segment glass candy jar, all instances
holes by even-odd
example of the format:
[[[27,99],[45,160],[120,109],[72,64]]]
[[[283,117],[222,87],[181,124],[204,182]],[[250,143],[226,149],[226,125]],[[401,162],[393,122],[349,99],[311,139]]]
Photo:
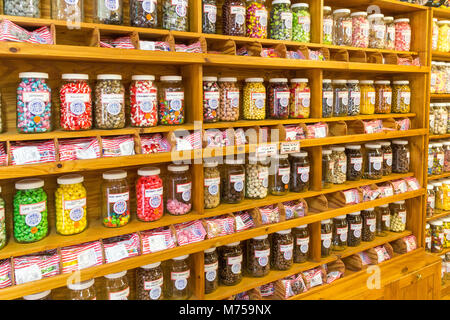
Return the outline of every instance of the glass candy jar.
[[[102,207],[103,225],[107,227],[121,227],[127,224],[130,221],[129,188],[126,177],[127,177],[127,172],[123,170],[112,170],[103,173],[102,196]]]
[[[310,163],[307,152],[300,152],[291,154],[291,163],[290,192],[305,192],[309,190],[310,180]]]
[[[245,193],[245,174],[244,163],[243,159],[231,159],[225,158],[225,164],[222,171],[221,182],[222,197],[222,201],[226,203],[240,203],[244,199]]]
[[[239,36],[245,36],[245,30],[246,10],[245,1],[241,0],[225,0],[223,6],[222,5],[223,33],[224,35]]]
[[[293,252],[294,240],[292,236],[291,229],[279,231],[272,234],[271,257],[271,268],[275,270],[287,270],[291,268],[293,261]]]
[[[164,277],[167,281],[164,281],[164,297],[170,300],[188,300],[192,293],[191,290],[192,285],[191,282],[192,281],[191,272],[189,260],[189,255],[182,255],[184,256],[175,257],[168,261],[167,267],[163,269],[164,273]]]
[[[390,230],[394,232],[401,232],[405,231],[406,225],[406,221],[407,213],[404,199],[390,204],[389,207],[390,207],[391,215],[390,224],[391,222]]]
[[[289,116],[290,88],[287,84],[288,81],[287,78],[273,78],[269,80],[269,84],[267,90],[267,114],[269,118],[276,119],[287,119]]]
[[[262,78],[246,78],[245,81],[246,83],[243,90],[243,118],[247,120],[262,120],[266,118],[266,90],[264,84],[263,85],[264,79]]]
[[[392,170],[395,173],[405,173],[409,172],[410,164],[410,153],[407,140],[392,140],[393,161]]]
[[[246,7],[246,36],[252,38],[260,38],[264,39],[267,38],[268,20],[268,13],[264,3],[266,0],[247,0]]]
[[[346,249],[347,247],[348,225],[346,218],[346,215],[343,215],[333,218],[333,236],[332,240],[333,250],[336,251],[342,251]]]
[[[130,9],[129,7],[130,15],[130,25],[135,27],[154,28],[158,28],[159,24],[157,10],[158,6],[157,4],[157,0],[129,0]]]
[[[230,243],[223,246],[219,248],[219,277],[221,284],[228,286],[232,286],[237,284],[241,282],[242,278],[242,271],[243,255],[241,246],[239,240],[238,242]]]
[[[355,247],[360,245],[361,241],[362,223],[361,212],[355,212],[347,215],[348,227],[348,239],[347,243],[349,247]]]
[[[159,124],[164,125],[174,125],[183,124],[185,120],[185,106],[184,87],[181,76],[160,76],[161,84],[159,91],[158,89],[159,111]]]
[[[362,171],[363,165],[363,159],[361,151],[361,145],[345,145],[347,160],[347,181],[358,181],[362,178],[363,170]]]
[[[134,127],[152,127],[157,125],[158,121],[158,105],[157,88],[154,81],[156,76],[150,75],[132,75],[132,82],[130,86],[130,115],[131,125]]]
[[[267,197],[268,193],[269,171],[269,162],[267,158],[261,157],[249,156],[247,165],[245,165],[246,185],[245,189],[246,197],[252,199],[261,199]]]
[[[288,155],[284,155],[276,154],[271,159],[272,163],[269,169],[269,190],[272,195],[284,195],[289,192],[290,172],[290,164],[288,160]]]
[[[352,46],[352,19],[350,16],[350,9],[338,9],[333,11],[333,44],[343,46]]]
[[[247,240],[247,248],[246,252],[247,256],[246,261],[246,270],[248,275],[252,277],[261,277],[265,276],[269,273],[270,269],[270,258],[271,252],[270,243],[268,239],[268,235],[264,235],[256,237]]]
[[[93,16],[94,23],[98,23],[116,25],[123,25],[123,0],[95,0],[94,3],[94,18]]]
[[[189,7],[189,0],[162,0],[162,28],[173,31],[189,31],[189,14],[190,16]]]
[[[311,88],[310,90],[307,78],[294,78],[290,80],[291,84],[290,91],[290,103],[289,110],[290,118],[296,119],[303,118],[309,118],[310,116]]]
[[[69,300],[97,300],[95,287],[94,285],[95,281],[94,279],[90,279],[82,282],[74,283],[70,283],[70,281],[67,285],[68,290],[69,288]]]
[[[89,75],[85,74],[63,74],[62,77],[63,83],[60,89],[60,125],[62,129],[70,131],[87,130],[92,128],[92,104],[91,93],[92,91],[88,83]]]
[[[383,114],[392,112],[391,111],[392,99],[392,90],[390,86],[390,81],[381,80],[379,81],[375,81],[376,98],[375,101],[375,113]]]
[[[189,165],[176,165],[172,164],[167,167],[168,171],[166,179],[165,193],[166,201],[166,209],[170,214],[175,215],[182,215],[186,214],[190,212],[192,208],[192,178],[191,174],[189,170]]]
[[[409,81],[393,81],[393,88],[392,113],[406,113],[410,112],[411,92],[409,85]]]
[[[220,99],[219,86],[217,82],[217,77],[203,77],[203,121],[206,123],[211,123],[219,121],[219,114],[218,110],[220,106]]]
[[[332,175],[331,180],[333,184],[342,184],[346,182],[347,166],[347,158],[345,152],[345,147],[332,147],[332,150],[331,159],[333,163],[333,171]]]
[[[144,167],[137,170],[138,178],[136,182],[136,214],[138,219],[145,222],[158,220],[162,217],[164,212],[163,191],[163,181],[160,176],[160,169],[156,167]]]
[[[107,300],[129,300],[130,292],[130,288],[127,277],[127,270],[121,272],[105,275],[105,286],[106,296]]]
[[[221,190],[220,185],[220,172],[218,168],[218,161],[209,161],[203,163],[204,169],[204,205],[205,209],[209,209],[217,207],[220,203],[220,194]]]
[[[363,175],[365,179],[381,179],[382,175],[383,156],[381,152],[381,145],[369,143],[364,145],[366,150],[364,160],[365,166],[364,175]]]
[[[95,94],[94,98],[95,104],[95,126],[99,129],[119,129],[125,127],[125,90],[122,81],[122,76],[115,74],[101,74],[97,76],[97,83],[95,89]]]

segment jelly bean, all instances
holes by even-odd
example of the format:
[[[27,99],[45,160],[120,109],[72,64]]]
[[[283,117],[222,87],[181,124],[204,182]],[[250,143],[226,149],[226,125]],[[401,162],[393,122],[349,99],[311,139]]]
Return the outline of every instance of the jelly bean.
[[[88,75],[80,74],[63,74],[62,78],[64,82],[60,89],[60,126],[65,130],[87,130],[92,128],[92,110],[91,89],[87,81],[88,79]]]
[[[184,88],[181,82],[182,77],[178,76],[162,76],[160,79],[162,83],[161,87],[159,91],[159,123],[163,125],[176,125],[184,123],[184,110],[185,106],[184,93]]]
[[[247,37],[256,38],[263,38],[263,39],[267,38],[267,10],[261,0],[252,0],[247,3],[246,20],[246,33]]]
[[[159,175],[161,170],[157,168],[148,167],[137,170],[139,177],[136,183],[137,216],[140,221],[154,221],[160,219],[163,215],[163,182]]]
[[[126,225],[130,219],[130,212],[129,189],[126,178],[127,174],[126,171],[120,170],[114,170],[103,173],[104,182],[102,186],[102,213],[104,226],[109,227],[120,227]]]
[[[270,39],[283,40],[291,40],[292,36],[292,13],[290,9],[290,0],[274,0],[272,3],[272,9],[270,13]]]
[[[149,127],[156,126],[158,121],[157,94],[157,89],[154,83],[155,77],[151,75],[132,76],[132,83],[130,87],[130,111],[131,125],[135,127]]]

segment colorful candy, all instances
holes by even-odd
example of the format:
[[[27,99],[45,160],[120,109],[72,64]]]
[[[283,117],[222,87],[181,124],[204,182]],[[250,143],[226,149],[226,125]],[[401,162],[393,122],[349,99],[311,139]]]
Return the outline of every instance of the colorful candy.
[[[158,121],[158,113],[157,90],[156,86],[154,84],[155,77],[152,75],[134,75],[132,78],[132,82],[130,88],[130,113],[131,125],[135,127],[149,127],[156,126]]]
[[[384,20],[384,15],[382,14],[373,14],[368,17],[368,19],[370,23],[370,30],[369,35],[370,33],[369,46],[371,48],[380,49],[384,49],[385,45],[385,36],[386,28]]]
[[[127,172],[122,170],[114,170],[103,173],[104,182],[102,186],[102,205],[103,225],[107,227],[121,227],[125,225],[129,222],[130,218],[129,193],[129,187],[126,180]]]
[[[369,47],[369,22],[367,18],[367,12],[355,12],[351,14],[352,20],[352,46],[356,47],[365,48]]]
[[[169,174],[167,178],[167,191],[166,208],[169,213],[175,215],[181,215],[186,214],[191,211],[192,203],[192,178],[189,172],[189,165],[169,165],[168,168]]]
[[[302,42],[310,42],[311,34],[311,21],[309,9],[309,5],[306,3],[296,3],[291,5],[292,13],[292,40]]]
[[[87,130],[92,128],[92,110],[91,89],[87,81],[90,77],[86,74],[63,74],[62,78],[64,82],[60,89],[60,124],[62,129],[67,130]]]
[[[162,29],[181,31],[189,31],[189,8],[187,0],[164,0],[162,3]]]
[[[270,118],[275,119],[288,119],[289,114],[290,91],[287,82],[287,78],[273,78],[269,80],[269,85],[267,91],[267,97],[268,101],[267,112]]]
[[[246,36],[253,38],[263,38],[263,39],[267,38],[267,18],[268,14],[265,5],[263,4],[264,0],[252,0],[247,2],[246,17]]]
[[[219,87],[217,83],[217,77],[203,77],[203,118],[204,122],[217,122],[219,119],[219,114],[218,114],[220,94],[219,91]]]
[[[290,80],[291,83],[290,92],[291,97],[289,110],[290,114],[290,118],[309,118],[310,114],[310,109],[311,91],[308,85],[308,78],[295,78]]]
[[[162,83],[161,88],[159,91],[159,123],[163,125],[175,125],[184,123],[184,88],[181,82],[182,78],[181,76],[161,76],[160,80]]]
[[[97,76],[97,84],[95,90],[95,124],[97,129],[117,129],[125,127],[125,101],[124,97],[125,91],[121,81],[123,76],[114,74],[101,74]]]
[[[270,39],[283,40],[292,40],[292,13],[290,9],[290,0],[274,0],[272,3],[272,8],[270,14]]]
[[[444,52],[449,52],[450,50],[449,31],[450,33],[450,21],[446,20],[442,20],[444,21],[440,21],[437,23],[439,27],[438,36],[437,47],[437,51]]]
[[[246,84],[243,91],[244,96],[243,99],[243,118],[249,120],[261,120],[265,119],[266,115],[266,90],[263,83],[263,78],[247,78],[245,80]]]
[[[140,221],[154,221],[160,219],[163,215],[163,182],[159,175],[161,169],[153,167],[145,167],[138,170],[139,177],[136,183],[137,216]]]
[[[395,28],[395,50],[400,51],[410,51],[411,39],[411,28],[409,22],[409,18],[401,18],[403,19],[398,19],[394,20]]]

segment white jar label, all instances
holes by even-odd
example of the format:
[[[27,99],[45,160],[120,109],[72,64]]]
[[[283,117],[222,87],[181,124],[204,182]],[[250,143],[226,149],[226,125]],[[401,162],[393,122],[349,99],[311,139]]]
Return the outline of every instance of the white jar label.
[[[331,19],[324,19],[323,22],[323,29],[324,35],[331,35],[332,33],[333,20]]]
[[[390,104],[391,104],[392,100],[392,92],[384,92],[383,95],[383,97],[385,101],[385,103]]]
[[[345,228],[336,228],[336,232],[339,236],[341,241],[347,241],[348,228],[344,227]]]
[[[357,171],[361,171],[362,167],[362,164],[363,160],[360,156],[359,158],[351,158],[351,160],[350,161],[353,166],[354,170]]]
[[[351,92],[350,95],[351,99],[353,99],[353,102],[355,106],[359,106],[360,104],[360,96],[361,96],[360,92]]]
[[[244,24],[245,20],[245,15],[246,11],[245,7],[241,6],[230,6],[230,11],[231,15],[235,15],[235,22],[237,25],[241,25]]]
[[[338,166],[340,169],[342,173],[346,174],[347,168],[347,161],[345,160],[339,160],[338,162]]]
[[[330,107],[333,105],[333,101],[334,95],[332,91],[324,91],[323,94],[323,98],[325,101],[327,106]]]
[[[128,286],[127,288],[121,291],[114,292],[110,292],[109,295],[109,300],[128,300],[128,297],[130,292],[130,288]]]
[[[227,94],[227,99],[231,100],[230,103],[233,108],[235,108],[239,107],[239,91],[228,91]]]
[[[168,101],[171,109],[175,111],[179,111],[181,110],[184,99],[184,92],[166,92],[165,97],[166,97],[166,101]]]
[[[70,112],[75,115],[78,116],[82,114],[86,111],[86,106],[85,104],[90,102],[91,99],[89,94],[73,93],[67,93],[65,96],[65,100],[69,107]]]
[[[104,94],[102,95],[101,96],[101,103],[105,105],[106,105],[106,111],[111,114],[114,115],[118,115],[121,111],[124,104],[124,95],[122,94]]]
[[[300,245],[300,252],[304,254],[308,252],[309,246],[309,237],[305,238],[297,238],[297,240],[296,242],[299,247]]]
[[[284,24],[284,27],[287,29],[291,29],[292,27],[292,13],[290,12],[281,12],[281,13],[280,17]]]
[[[259,19],[259,22],[262,27],[266,27],[267,25],[267,11],[265,10],[257,9],[259,10],[255,10],[255,17]]]
[[[188,282],[187,278],[188,279],[190,275],[190,270],[186,270],[188,271],[180,272],[171,272],[171,280],[175,281],[175,288],[178,290],[184,290],[187,286]]]
[[[119,6],[119,0],[105,0],[105,5],[108,10],[114,11],[118,10]]]
[[[253,103],[255,107],[259,109],[263,109],[265,106],[266,94],[263,92],[252,92],[251,95],[252,105]]]
[[[285,245],[280,245],[280,250],[283,254],[284,259],[286,260],[290,260],[292,259],[293,245],[294,244],[289,244]]]
[[[241,174],[237,175],[230,175],[230,183],[232,183],[234,184],[234,188],[237,192],[241,192],[242,191],[244,187],[245,176],[244,174]]]
[[[401,92],[400,96],[403,100],[405,104],[409,105],[410,103],[410,97],[411,93],[409,92]]]
[[[208,178],[204,179],[204,186],[207,187],[208,187],[208,191],[211,195],[215,195],[218,194],[219,190],[220,181],[220,177],[216,178]]]
[[[264,267],[267,266],[267,265],[269,261],[270,249],[266,249],[268,250],[255,250],[255,257],[258,258],[258,262],[260,266]]]
[[[215,280],[217,276],[218,264],[218,262],[216,262],[212,264],[208,264],[204,266],[205,277],[207,281],[211,282]]]
[[[145,281],[144,284],[144,290],[149,290],[149,295],[150,299],[155,300],[159,299],[161,295],[162,291],[163,279],[163,277],[153,281]]]
[[[21,215],[26,215],[25,220],[26,225],[30,226],[31,227],[35,227],[40,224],[40,223],[42,219],[42,212],[47,209],[46,208],[46,202],[44,201],[42,202],[33,204],[21,205],[19,207],[19,211]]]
[[[298,16],[298,23],[303,30],[307,33],[310,32],[310,17],[306,16]]]
[[[178,184],[176,187],[176,192],[182,194],[182,199],[187,202],[188,200],[189,202],[191,198],[191,194],[192,184],[191,182],[183,184]]]
[[[219,97],[220,99],[219,92],[217,91],[212,92],[210,91],[206,91],[208,92],[204,92],[204,98],[209,108],[213,109],[217,109],[219,105]]]
[[[217,7],[214,5],[208,4],[204,4],[203,7],[204,13],[208,14],[207,15],[207,17],[210,23],[216,23],[217,17]]]
[[[35,92],[23,92],[23,100],[27,105],[29,112],[33,114],[34,115],[40,115],[44,113],[46,105],[50,102],[50,93],[47,91],[39,92],[41,91],[37,91]]]
[[[157,103],[157,97],[156,92],[150,92],[148,93],[136,93],[136,101],[140,108],[143,113],[148,113],[153,111],[154,107]]]
[[[126,193],[114,194],[109,194],[108,197],[108,205],[113,203],[113,211],[117,214],[122,214],[126,212],[127,208],[127,202],[129,199],[129,192],[124,192]]]
[[[369,92],[367,93],[368,97],[368,98],[370,102],[370,104],[375,105],[375,100],[376,96],[375,92]]]
[[[65,3],[68,5],[76,5],[78,4],[78,0],[65,0]]]
[[[406,215],[407,215],[406,211],[400,211],[398,214],[398,215],[400,218],[402,224],[406,224]]]
[[[297,101],[299,101],[300,105],[301,105],[306,108],[309,108],[310,106],[310,92],[298,92],[297,95]]]
[[[351,37],[352,35],[352,21],[343,21],[342,25],[343,27],[344,33],[347,37]]]
[[[347,106],[348,104],[348,91],[342,91],[338,92],[338,97],[342,102],[343,105]]]
[[[385,162],[386,160],[386,164],[389,166],[392,166],[392,153],[384,153],[383,156]]]
[[[369,157],[369,162],[372,163],[374,170],[381,170],[383,159],[383,157]]]
[[[147,13],[151,13],[155,12],[156,7],[157,5],[157,1],[155,0],[141,0],[142,2],[142,6],[143,10]]]
[[[290,93],[290,92],[286,91],[288,92],[276,92],[276,99],[279,100],[279,104],[283,107],[287,107],[289,103]]]

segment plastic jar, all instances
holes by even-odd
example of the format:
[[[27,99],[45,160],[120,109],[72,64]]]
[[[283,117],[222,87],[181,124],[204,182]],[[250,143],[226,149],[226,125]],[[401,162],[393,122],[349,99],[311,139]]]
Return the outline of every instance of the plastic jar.
[[[436,183],[432,183],[435,193],[435,209],[443,210],[443,201],[444,197],[442,187],[442,182],[434,182]]]
[[[51,290],[46,290],[48,291],[45,291],[29,295],[23,297],[24,300],[52,300],[51,294]]]
[[[435,155],[434,143],[429,143],[428,146],[428,152],[427,163],[428,161],[427,168],[427,174],[428,176],[433,175],[434,169]]]
[[[231,159],[225,158],[225,165],[223,168],[221,180],[222,200],[225,203],[240,203],[244,199],[245,193],[245,174],[244,163],[243,159]]]
[[[138,178],[136,182],[136,207],[137,218],[141,221],[154,221],[158,220],[162,217],[164,212],[163,201],[163,181],[160,177],[160,169],[156,167],[145,167],[138,169]]]
[[[445,153],[443,149],[443,144],[441,143],[434,143],[433,146],[433,151],[434,155],[433,160],[433,170],[432,174],[435,175],[439,175],[443,173],[443,168],[445,160]]]
[[[368,48],[369,44],[369,22],[367,18],[367,12],[355,12],[350,15],[352,18],[352,46],[362,48]]]
[[[383,156],[381,152],[381,145],[369,143],[370,144],[365,144],[365,150],[366,148],[364,164],[365,162],[365,168],[363,177],[366,179],[382,179],[382,174]]]
[[[167,281],[164,281],[164,297],[170,300],[186,300],[190,298],[191,294],[191,272],[188,259],[189,259],[189,255],[184,255],[182,256],[176,257],[169,260],[168,267],[164,271],[164,277]]]
[[[438,47],[439,25],[438,27],[438,25],[437,18],[433,18],[432,21],[432,34],[431,49],[432,51],[436,51]]]
[[[308,225],[300,225],[292,229],[292,234],[294,242],[294,263],[302,263],[307,261],[309,256],[309,246],[310,238],[309,234]]]
[[[80,233],[86,229],[87,225],[87,216],[86,201],[87,193],[83,183],[84,179],[83,176],[76,174],[71,174],[60,177],[57,179],[58,187],[55,193],[56,225],[56,231],[62,235],[71,235]]]
[[[362,178],[363,170],[362,171],[363,163],[363,159],[361,151],[361,145],[345,145],[347,161],[347,181],[358,181]]]
[[[347,80],[347,85],[349,93],[348,102],[348,116],[353,116],[358,115],[360,114],[360,110],[361,92],[359,84],[359,80]]]
[[[289,108],[290,118],[296,119],[303,118],[309,118],[310,116],[311,89],[310,89],[307,78],[294,78],[290,80],[291,84],[290,91],[290,104]]]
[[[293,261],[293,252],[294,240],[291,232],[291,228],[286,230],[279,231],[272,234],[271,253],[270,260],[271,258],[271,268],[274,270],[287,270],[291,268]]]
[[[164,192],[166,199],[166,209],[170,214],[175,215],[182,215],[186,214],[190,212],[192,208],[192,179],[191,174],[189,170],[189,165],[176,165],[172,164],[167,167],[168,171],[165,188],[166,192]]]
[[[107,300],[128,300],[130,293],[130,288],[128,283],[127,274],[127,270],[121,272],[105,275],[105,288]]]
[[[439,253],[443,251],[444,238],[443,223],[441,220],[434,220],[436,221],[432,221],[429,223],[431,227],[431,252],[434,253]]]
[[[375,208],[376,220],[376,236],[383,236],[381,237],[387,236],[387,233],[390,229],[390,211],[389,206],[388,204],[384,204],[379,206]]]
[[[373,85],[374,81],[372,80],[361,80],[360,82],[361,98],[360,109],[360,113],[364,115],[374,114],[375,112],[376,94],[375,88]]]
[[[267,39],[268,14],[267,10],[264,4],[265,0],[247,0],[246,7],[246,36],[252,38],[258,38]]]
[[[174,125],[183,124],[185,120],[185,105],[184,88],[181,76],[160,76],[161,84],[159,91],[159,123],[163,125]]]
[[[369,242],[374,240],[375,238],[376,226],[376,216],[374,208],[368,208],[370,209],[363,210],[361,211],[362,223],[363,221],[362,230],[362,241]]]
[[[95,283],[94,279],[90,279],[82,282],[76,283],[69,283],[68,282],[67,287],[69,290],[69,300],[95,300],[97,299],[96,294],[96,292],[94,284]]]
[[[22,243],[29,243],[38,241],[46,237],[48,233],[48,220],[47,193],[43,190],[44,182],[42,179],[31,178],[18,181],[15,185],[16,192],[14,196],[13,205],[14,213],[13,217],[14,237],[17,242]]]
[[[261,199],[267,197],[268,193],[269,175],[269,163],[268,158],[251,156],[248,158],[248,162],[245,166],[246,184],[245,190],[246,198],[255,199]]]
[[[65,20],[69,23],[76,23],[84,21],[84,9],[83,0],[52,0],[51,5],[52,19],[59,20]]]
[[[333,88],[331,84],[331,79],[325,79],[323,80],[322,91],[323,95],[322,102],[322,117],[325,118],[332,117],[333,115],[333,105],[334,97]]]
[[[406,225],[406,219],[407,213],[404,199],[400,201],[394,202],[390,204],[389,203],[391,214],[391,219],[390,224],[391,222],[390,230],[396,232],[401,232],[405,231]]]
[[[60,89],[60,125],[62,129],[71,131],[82,130],[87,130],[92,128],[92,104],[91,93],[92,91],[88,83],[89,75],[85,74],[63,74],[62,76],[63,84]]]
[[[392,142],[393,158],[393,162],[392,171],[395,173],[405,173],[409,172],[410,162],[410,153],[407,140],[393,140]]]
[[[210,34],[214,34],[216,33],[217,11],[217,5],[216,0],[202,0],[202,32],[205,33]]]
[[[392,90],[390,86],[390,81],[383,80],[381,81],[375,81],[376,98],[375,101],[375,113],[385,114],[391,112],[392,98]]]
[[[122,82],[122,76],[115,74],[101,74],[97,76],[97,83],[95,89],[95,124],[97,129],[119,129],[125,127],[125,90]]]
[[[292,38],[293,41],[297,41],[305,43],[309,43],[311,40],[311,20],[309,8],[309,4],[305,3],[296,3],[291,5],[292,15],[293,15]]]
[[[430,86],[430,93],[433,94],[433,93],[437,93],[438,89],[438,84],[437,84],[439,76],[438,66],[438,62],[432,61],[431,64]],[[431,108],[432,103],[431,105],[430,103],[430,114],[432,113]],[[431,123],[431,118],[430,120],[430,125]]]
[[[5,202],[3,198],[1,196],[0,198],[0,249],[1,249],[6,245],[7,241],[6,221],[5,212]],[[1,191],[1,186],[0,188],[0,193]]]
[[[288,82],[287,78],[273,78],[269,80],[269,84],[267,89],[268,103],[268,117],[275,119],[288,119],[289,115],[290,91],[289,87],[287,83]]]
[[[225,0],[225,1],[222,7],[223,31],[223,35],[240,36],[245,36],[246,31],[245,28],[246,8],[244,0]]]
[[[270,26],[269,35],[270,39],[283,40],[292,40],[292,22],[293,16],[290,7],[291,3],[290,0],[272,0],[272,5],[270,13]]]
[[[189,0],[179,0],[175,1],[171,0],[162,0],[162,28],[165,29],[175,31],[189,31]]]
[[[437,51],[442,52],[449,52],[450,50],[450,43],[449,39],[450,33],[450,21],[448,20],[442,20],[437,23],[437,24],[439,28],[438,34]]]
[[[382,14],[372,14],[368,16],[368,20],[370,25],[369,47],[371,48],[378,49],[384,49],[385,47],[385,36],[386,28],[384,20],[384,15]]]
[[[310,182],[310,163],[307,152],[300,152],[291,154],[291,166],[290,189],[291,192],[305,192],[309,190]]]
[[[157,125],[158,121],[158,107],[157,88],[154,82],[156,76],[150,75],[132,75],[132,82],[130,86],[130,115],[131,125],[134,127],[152,127]]]
[[[442,180],[443,202],[443,209],[446,211],[450,210],[450,179],[444,179],[446,180]]]
[[[393,92],[392,113],[406,113],[410,112],[410,108],[411,92],[409,85],[409,81],[393,81],[394,86],[393,87]]]
[[[391,142],[389,141],[379,141],[381,142],[377,142],[381,145],[381,151],[383,156],[382,175],[385,176],[390,175],[392,172],[392,161],[393,157],[392,153]]]
[[[247,240],[247,251],[246,249],[247,257],[246,261],[247,263],[246,268],[247,274],[251,277],[261,277],[265,276],[269,273],[270,269],[270,244],[268,239],[268,235],[264,235],[256,237]]]
[[[156,262],[148,265],[144,265],[136,269],[136,299],[141,300],[163,300],[163,284],[164,280],[163,271],[161,267],[161,262]]]
[[[322,188],[325,189],[331,188],[333,182],[334,162],[334,158],[331,156],[332,152],[331,150],[323,149],[322,152]]]
[[[236,285],[241,282],[242,278],[242,269],[243,255],[241,247],[239,242],[240,241],[228,244],[219,248],[219,276],[221,284],[225,285],[230,286]]]
[[[339,9],[333,11],[333,44],[343,46],[352,46],[352,19],[350,16],[350,9]]]
[[[266,90],[263,83],[265,79],[261,78],[246,78],[245,81],[246,83],[243,90],[243,119],[250,120],[261,120],[265,119],[266,115]]]
[[[361,243],[361,237],[362,223],[361,212],[358,211],[353,213],[347,214],[348,229],[348,238],[347,245],[350,247],[355,247],[360,245]]]
[[[15,0],[3,0],[3,11],[5,15],[20,16],[30,17],[35,18],[40,18],[41,16],[40,10],[41,0],[21,0],[18,2]]]
[[[130,9],[129,7],[130,15],[130,25],[136,27],[157,28],[159,27],[157,9],[157,0],[129,0]]]
[[[123,170],[111,170],[103,173],[102,196],[102,207],[103,225],[107,227],[121,227],[127,224],[130,220],[129,187],[126,179],[127,175],[127,172]]]
[[[333,218],[333,237],[332,239],[333,251],[341,251],[346,250],[347,246],[348,224],[346,219],[346,215],[343,215]]]
[[[446,172],[450,172],[450,141],[448,141],[443,143],[444,153],[444,166],[443,171]]]
[[[229,77],[227,78],[218,78],[219,86],[220,99],[219,116],[219,121],[237,121],[239,118],[240,94],[239,89],[236,85],[237,78]]]
[[[385,45],[384,49],[390,50],[394,50],[395,48],[395,29],[394,18],[391,16],[387,17],[384,17],[384,22],[386,27],[385,38]]]
[[[450,217],[448,216],[441,219],[443,222],[444,240],[444,248],[449,248],[450,246]]]
[[[51,131],[52,127],[51,122],[51,88],[47,85],[48,73],[28,72],[23,72],[19,74],[20,82],[17,89],[17,98],[16,121],[18,132],[23,133],[38,133]]]
[[[332,81],[333,85],[334,98],[333,109],[333,116],[337,117],[340,116],[347,116],[348,112],[348,103],[349,93],[347,85],[346,86],[347,81],[345,80],[334,80]]]
[[[321,223],[321,257],[323,258],[329,256],[331,252],[332,246],[332,234],[333,236],[332,229],[332,223],[330,219],[326,219],[328,220],[322,220]]]
[[[94,4],[94,18],[93,16],[94,23],[99,23],[115,25],[123,25],[123,0],[96,0]]]
[[[398,19],[394,20],[395,28],[395,50],[398,51],[410,51],[411,41],[411,31],[410,22],[409,18],[400,18],[402,19]]]
[[[432,239],[430,226],[427,222],[425,229],[425,251],[427,252],[431,252],[431,247]]]
[[[290,164],[288,160],[288,155],[284,155],[276,154],[271,159],[272,163],[269,169],[269,192],[273,195],[284,195],[289,192],[290,172]]]
[[[220,99],[219,86],[217,82],[217,77],[203,77],[203,121],[206,123],[211,123],[219,121],[219,114],[218,110],[220,105]]]
[[[220,203],[220,194],[221,190],[220,185],[220,172],[218,168],[218,161],[209,161],[203,163],[204,169],[204,207],[207,209],[216,208]]]
[[[332,147],[332,152],[331,157],[333,164],[333,169],[331,178],[331,182],[334,184],[342,184],[346,182],[347,164],[347,158],[345,152],[345,147]]]
[[[217,290],[219,285],[218,268],[218,254],[216,248],[209,248],[204,251],[204,264],[205,294],[209,294]]]
[[[428,218],[433,216],[435,208],[435,199],[436,195],[433,186],[433,185],[428,184],[430,185],[427,185],[426,212],[426,217]]]
[[[445,134],[447,133],[448,121],[448,111],[445,103],[435,103],[432,108],[434,116],[433,134]],[[431,109],[431,104],[430,106],[430,111]],[[430,125],[430,130],[431,128],[431,123]]]

